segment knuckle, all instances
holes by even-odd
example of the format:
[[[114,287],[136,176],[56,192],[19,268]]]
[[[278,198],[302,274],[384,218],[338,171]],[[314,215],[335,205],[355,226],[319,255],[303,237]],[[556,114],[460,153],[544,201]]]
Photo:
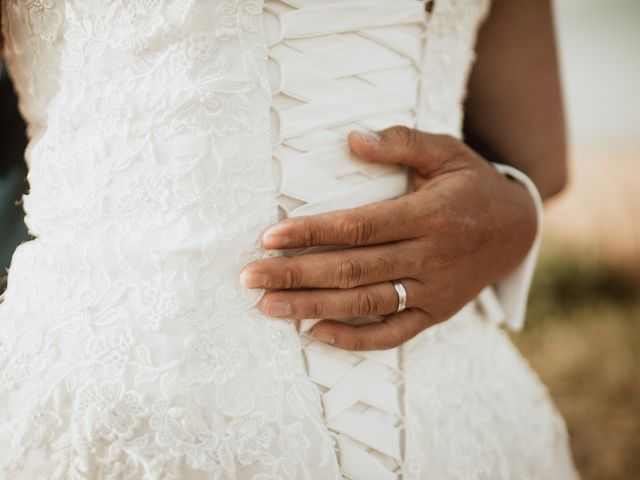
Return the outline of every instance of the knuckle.
[[[402,146],[407,147],[411,146],[415,144],[416,136],[416,130],[407,127],[402,125],[396,125],[390,129],[390,133],[397,139],[398,143]]]
[[[284,269],[282,273],[282,278],[283,288],[290,289],[299,288],[303,282],[301,270],[297,267],[291,259],[283,260],[284,265]]]
[[[397,155],[407,157],[414,157],[419,158],[423,153],[423,139],[422,134],[419,130],[410,128],[405,126],[396,126],[391,128],[393,137],[395,141],[391,147]]]
[[[357,351],[363,351],[368,349],[368,343],[363,335],[357,334],[353,339],[351,342],[350,350]]]
[[[312,301],[306,302],[300,305],[299,310],[300,317],[309,318],[320,318],[324,316],[324,310],[319,302]]]
[[[369,296],[365,294],[358,294],[353,304],[354,308],[354,312],[351,313],[354,315],[368,316],[372,315],[374,308],[373,302]]]
[[[378,293],[368,292],[358,294],[354,303],[356,310],[354,313],[355,315],[372,316],[383,313],[383,308],[384,302],[381,295]]]
[[[370,242],[373,237],[374,231],[374,227],[372,221],[368,217],[359,215],[360,216],[355,216],[348,220],[344,226],[344,230],[347,234],[347,241],[354,245],[364,245]]]
[[[382,277],[389,277],[394,273],[395,269],[395,263],[392,257],[388,255],[376,255],[372,257],[373,270]]]
[[[307,222],[305,221],[302,226],[303,230],[302,237],[302,242],[304,246],[310,246],[315,245],[318,240],[317,230],[311,222]]]
[[[357,286],[363,278],[363,269],[360,263],[352,259],[348,258],[342,261],[341,261],[337,270],[337,280],[338,288],[348,289]]]
[[[296,318],[319,318],[323,316],[323,309],[319,302],[313,300],[307,299],[294,298],[289,301],[289,305],[291,310],[291,317]]]
[[[440,273],[448,271],[452,266],[454,264],[455,260],[453,255],[441,252],[434,252],[428,257],[428,261],[425,262],[425,266],[426,270],[432,273],[436,272],[440,272]]]
[[[261,301],[260,305],[263,312],[270,314],[273,310],[274,304],[281,303],[283,300],[282,296],[276,292],[269,292],[264,295]]]
[[[460,219],[459,215],[456,215],[452,210],[445,208],[439,208],[429,216],[428,227],[429,231],[438,233],[439,234],[451,234],[457,231]]]

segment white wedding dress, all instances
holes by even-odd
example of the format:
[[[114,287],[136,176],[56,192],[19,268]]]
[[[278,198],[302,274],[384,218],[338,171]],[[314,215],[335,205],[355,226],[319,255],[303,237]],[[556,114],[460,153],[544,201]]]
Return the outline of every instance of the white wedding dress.
[[[398,124],[460,136],[461,107],[477,29],[489,6],[487,0],[436,0],[429,13],[419,0],[240,0],[4,0],[2,14],[6,57],[28,125],[29,193],[23,197],[27,223],[36,239],[21,245],[14,254],[0,312],[0,476],[1,480],[150,479],[437,479],[575,479],[565,427],[543,386],[500,328],[501,322],[517,327],[522,318],[522,295],[514,302],[488,290],[446,323],[428,329],[397,350],[348,353],[318,342],[303,334],[313,320],[293,323],[264,316],[256,307],[261,293],[241,287],[238,272],[249,261],[270,255],[260,247],[261,234],[281,217],[335,210],[400,195],[407,190],[407,171],[364,162],[350,155],[344,138],[351,129],[378,129]]]

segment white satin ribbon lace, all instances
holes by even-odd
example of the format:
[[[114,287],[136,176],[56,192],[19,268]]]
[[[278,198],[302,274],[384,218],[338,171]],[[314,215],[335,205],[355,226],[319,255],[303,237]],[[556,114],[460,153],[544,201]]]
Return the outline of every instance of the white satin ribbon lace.
[[[424,3],[416,0],[379,1],[351,0],[319,4],[311,0],[266,0],[265,5],[265,28],[269,49],[269,71],[273,94],[272,120],[274,144],[273,154],[279,187],[278,199],[282,216],[309,215],[358,206],[398,196],[408,191],[408,175],[404,167],[368,163],[350,152],[346,139],[350,130],[378,130],[394,125],[416,126],[419,75],[426,22]],[[303,335],[304,351],[309,375],[321,391],[326,421],[336,440],[343,476],[355,480],[400,479],[403,454],[402,374],[400,349],[365,352],[347,352]],[[303,320],[299,328],[307,332],[318,320]]]

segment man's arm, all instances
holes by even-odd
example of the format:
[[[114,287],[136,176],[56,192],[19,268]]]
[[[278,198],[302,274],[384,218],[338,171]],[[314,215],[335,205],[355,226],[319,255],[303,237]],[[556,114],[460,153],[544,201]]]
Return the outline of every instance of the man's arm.
[[[567,180],[565,125],[552,14],[551,0],[495,0],[489,17],[479,33],[477,48],[477,61],[471,75],[466,106],[465,133],[467,142],[489,159],[511,165],[526,173],[535,183],[544,199],[549,198],[563,189]]]

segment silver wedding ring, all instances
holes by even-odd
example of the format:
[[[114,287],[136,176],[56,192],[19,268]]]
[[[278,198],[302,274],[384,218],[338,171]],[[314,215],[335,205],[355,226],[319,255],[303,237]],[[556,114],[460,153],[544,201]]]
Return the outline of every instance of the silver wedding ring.
[[[397,280],[392,282],[398,296],[398,306],[396,312],[401,312],[406,308],[407,294],[406,290],[404,286],[401,281]]]

